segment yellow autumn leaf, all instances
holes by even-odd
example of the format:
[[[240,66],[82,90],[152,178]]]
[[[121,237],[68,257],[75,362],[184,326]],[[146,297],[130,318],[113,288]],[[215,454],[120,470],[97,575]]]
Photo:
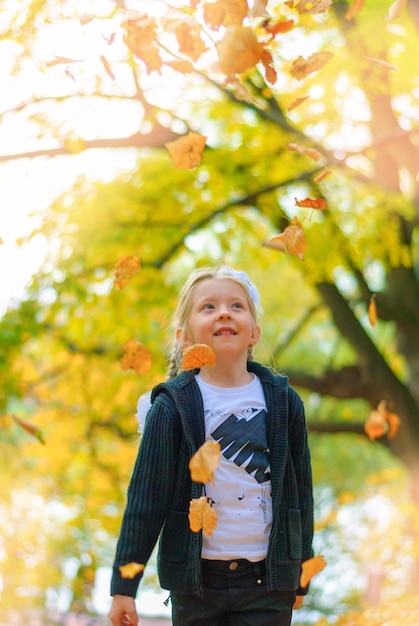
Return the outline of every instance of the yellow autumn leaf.
[[[114,273],[115,278],[114,285],[115,290],[122,290],[140,270],[140,259],[136,256],[132,256],[122,255],[115,264]]]
[[[300,55],[292,64],[290,71],[291,75],[298,80],[301,80],[310,74],[321,69],[333,58],[334,54],[328,51],[320,51],[312,54],[307,58],[305,58]]]
[[[152,366],[152,357],[150,353],[140,342],[133,338],[131,338],[123,345],[124,353],[121,359],[121,366],[123,370],[132,369],[139,375],[144,375],[148,373]]]
[[[243,73],[256,65],[262,58],[264,47],[263,43],[259,42],[255,33],[250,27],[242,26],[233,26],[226,29],[225,35],[216,45],[219,61],[221,71],[228,77]]]
[[[301,587],[306,587],[314,576],[320,572],[326,567],[327,563],[322,555],[317,556],[307,560],[302,563],[302,570],[300,578],[300,583]]]
[[[206,137],[191,131],[187,134],[171,142],[165,144],[174,166],[179,169],[193,169],[199,166],[202,159],[202,155],[206,142]]]
[[[216,363],[216,355],[213,349],[206,344],[193,344],[187,347],[183,352],[181,365],[182,369],[187,370],[196,369],[204,366],[213,367]]]
[[[193,481],[204,483],[214,481],[214,473],[219,463],[221,450],[219,442],[211,441],[206,441],[191,458],[189,464],[189,468],[191,473],[191,477]]]
[[[216,528],[218,521],[216,511],[211,506],[206,496],[201,496],[200,498],[191,500],[190,503],[188,518],[189,518],[190,529],[194,532],[198,532],[202,529],[205,536],[211,536]]]
[[[139,573],[143,571],[145,566],[141,564],[135,562],[131,562],[127,564],[119,567],[119,569],[121,573],[122,578],[133,578]]]
[[[374,327],[376,326],[377,318],[377,310],[376,305],[375,296],[376,295],[372,294],[370,300],[368,308],[368,315],[369,321],[371,326]]]

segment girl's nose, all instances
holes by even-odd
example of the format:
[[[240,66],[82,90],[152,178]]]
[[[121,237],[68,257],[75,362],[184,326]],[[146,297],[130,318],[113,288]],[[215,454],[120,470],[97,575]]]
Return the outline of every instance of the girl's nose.
[[[231,316],[229,312],[220,312],[217,316],[217,320],[231,319]]]

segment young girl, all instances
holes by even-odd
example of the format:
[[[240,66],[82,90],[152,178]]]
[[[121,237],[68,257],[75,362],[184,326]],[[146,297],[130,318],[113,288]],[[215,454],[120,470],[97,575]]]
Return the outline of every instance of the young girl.
[[[138,620],[134,602],[142,572],[131,578],[123,577],[119,567],[129,563],[146,564],[159,537],[158,566],[160,585],[171,592],[173,624],[177,626],[289,626],[296,597],[308,592],[299,586],[301,563],[312,557],[313,517],[312,479],[303,403],[286,379],[252,360],[252,349],[261,336],[256,316],[260,295],[245,273],[223,266],[196,270],[182,289],[175,318],[176,338],[170,365],[169,380],[154,387],[137,459],[129,487],[127,504],[118,543],[111,586],[113,600],[110,616],[113,626],[136,625]],[[192,481],[189,468],[189,460],[206,440],[220,442],[221,458],[214,481],[204,484]],[[190,501],[205,494],[218,515],[217,527],[210,536],[190,530],[188,515]],[[216,354],[216,365],[178,373],[183,350],[192,344],[207,344]]]

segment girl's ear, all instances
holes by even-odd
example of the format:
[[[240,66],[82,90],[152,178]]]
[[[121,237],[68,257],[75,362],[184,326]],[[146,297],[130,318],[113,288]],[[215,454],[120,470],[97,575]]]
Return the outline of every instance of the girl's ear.
[[[256,345],[259,341],[260,340],[261,332],[260,326],[256,325],[253,330],[252,335],[251,344],[252,346]]]
[[[176,339],[181,349],[185,348],[190,342],[190,341],[186,334],[183,330],[182,328],[178,328],[175,333]]]

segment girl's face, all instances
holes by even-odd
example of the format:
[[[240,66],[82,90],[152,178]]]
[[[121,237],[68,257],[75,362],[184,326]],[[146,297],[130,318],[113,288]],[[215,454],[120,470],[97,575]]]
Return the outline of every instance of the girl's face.
[[[192,297],[192,304],[188,327],[185,333],[180,333],[182,342],[201,343],[209,345],[219,357],[225,354],[247,357],[248,347],[257,343],[260,336],[260,328],[256,325],[251,313],[244,288],[235,281],[225,277],[203,279],[193,288]]]

